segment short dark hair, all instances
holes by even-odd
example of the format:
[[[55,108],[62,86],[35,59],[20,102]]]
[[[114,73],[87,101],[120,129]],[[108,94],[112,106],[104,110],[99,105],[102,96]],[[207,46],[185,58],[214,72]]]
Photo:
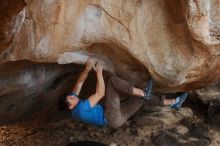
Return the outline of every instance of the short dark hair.
[[[68,95],[69,94],[64,94],[60,96],[58,103],[59,110],[61,110],[68,111],[69,109],[69,105],[66,99]]]

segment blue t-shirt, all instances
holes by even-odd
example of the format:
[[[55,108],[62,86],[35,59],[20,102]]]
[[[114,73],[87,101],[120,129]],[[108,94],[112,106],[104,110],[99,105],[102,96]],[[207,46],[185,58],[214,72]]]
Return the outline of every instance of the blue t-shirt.
[[[99,104],[97,104],[93,107],[92,108],[88,99],[86,100],[80,100],[79,102],[73,110],[72,108],[72,117],[83,122],[97,126],[103,126],[107,125],[107,122],[104,115],[104,111],[103,107]]]

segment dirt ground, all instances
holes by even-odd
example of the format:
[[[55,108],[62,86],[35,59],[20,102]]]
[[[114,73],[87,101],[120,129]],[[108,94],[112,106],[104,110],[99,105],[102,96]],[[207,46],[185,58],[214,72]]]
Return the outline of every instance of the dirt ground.
[[[132,125],[126,125],[116,130],[105,127],[104,128],[100,128],[88,125],[74,121],[70,119],[69,120],[65,120],[55,124],[56,125],[50,125],[50,127],[44,128],[33,128],[29,125],[24,123],[4,126],[0,126],[0,142],[1,146],[17,145],[21,146],[28,145],[65,145],[72,142],[80,141],[85,140],[101,142],[106,144],[115,145],[125,146],[130,145],[147,145],[147,143],[151,143],[149,140],[152,133],[156,127],[140,127],[136,126],[130,123]]]
[[[47,125],[46,128],[40,127],[42,128],[33,128],[30,124],[26,123],[22,123],[9,125],[4,125],[0,127],[0,146],[9,146],[13,145],[22,146],[52,146],[56,145],[61,146],[66,145],[73,142],[86,140],[99,142],[113,146],[149,146],[154,145],[152,139],[152,135],[158,131],[158,130],[170,128],[176,126],[174,125],[166,126],[162,125],[154,126],[138,126],[132,121],[130,121],[126,124],[120,128],[116,130],[105,127],[103,128],[99,128],[81,123],[75,121],[71,119],[66,119],[55,124]],[[211,141],[210,146],[220,146],[220,132],[214,128],[210,128],[211,137]],[[199,119],[190,119],[195,121]]]

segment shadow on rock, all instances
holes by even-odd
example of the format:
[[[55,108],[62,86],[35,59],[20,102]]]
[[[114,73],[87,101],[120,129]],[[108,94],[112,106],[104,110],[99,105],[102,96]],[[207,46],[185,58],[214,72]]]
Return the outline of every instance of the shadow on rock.
[[[54,63],[39,63],[23,60],[22,61],[8,62],[0,64],[0,124],[8,124],[13,123],[19,121],[32,121],[33,125],[43,125],[52,122],[57,121],[61,119],[68,118],[67,114],[59,109],[59,99],[63,96],[67,95],[72,89],[73,85],[78,77],[83,67],[82,65],[72,64],[61,65]],[[85,90],[85,86],[82,90],[82,97],[84,97],[91,92],[95,91],[96,77],[91,77],[91,79],[86,81],[85,85],[89,87],[90,90]],[[91,76],[94,76],[95,72],[91,72]]]
[[[220,122],[220,100],[216,100],[218,99],[211,101],[209,105],[208,114],[208,123],[219,128],[220,128],[219,126]]]
[[[108,145],[97,142],[87,141],[78,141],[80,142],[71,143],[66,146],[108,146]]]

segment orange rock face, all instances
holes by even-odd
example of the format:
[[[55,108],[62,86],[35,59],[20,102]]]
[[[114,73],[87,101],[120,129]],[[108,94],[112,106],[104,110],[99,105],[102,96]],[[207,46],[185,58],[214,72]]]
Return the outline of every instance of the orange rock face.
[[[156,88],[160,91],[166,92],[185,91],[201,88],[220,80],[220,0],[184,0],[180,1],[158,0],[53,0],[26,0],[24,5],[12,14],[4,15],[5,11],[1,11],[2,20],[0,29],[4,34],[5,38],[1,39],[0,49],[1,53],[0,57],[2,62],[12,60],[26,59],[41,62],[55,62],[69,55],[70,58],[65,60],[67,64],[71,58],[71,53],[77,53],[85,55],[94,55],[103,60],[112,67],[114,73],[126,79],[136,81],[137,84],[143,84],[150,75],[156,82]],[[14,2],[7,2],[8,6],[13,6]],[[7,41],[7,36],[12,41]],[[5,46],[4,42],[8,42]]]
[[[25,14],[22,10],[24,8],[25,4],[23,0],[14,0],[13,2],[5,0],[4,0],[0,2],[0,19],[1,17],[0,24],[1,28],[0,29],[0,52],[9,47],[10,44],[12,44],[12,42],[15,36],[19,31],[23,22]]]

